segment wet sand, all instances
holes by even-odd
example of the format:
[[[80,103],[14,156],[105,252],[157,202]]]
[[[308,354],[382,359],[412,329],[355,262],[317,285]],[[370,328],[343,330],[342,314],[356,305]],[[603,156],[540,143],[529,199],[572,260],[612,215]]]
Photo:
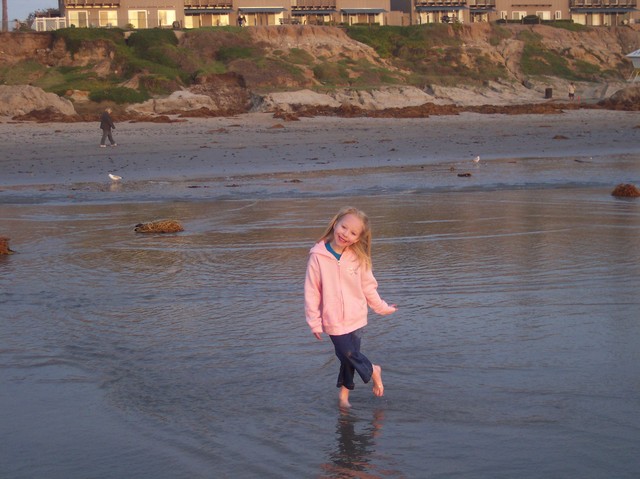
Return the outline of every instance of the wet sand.
[[[12,412],[4,427],[12,439],[0,451],[0,463],[10,477],[111,477],[130,474],[140,478],[211,477],[308,477],[361,476],[420,477],[425,474],[464,478],[485,470],[487,476],[528,478],[565,476],[634,478],[637,474],[638,419],[631,406],[638,395],[638,256],[638,202],[614,199],[609,193],[616,181],[640,182],[638,113],[580,111],[548,116],[463,115],[409,120],[310,118],[285,123],[263,114],[169,124],[118,123],[116,148],[100,149],[98,124],[0,124],[2,235],[11,236],[16,255],[0,257],[1,322],[0,409]],[[360,384],[354,392],[353,409],[346,417],[336,408],[335,364],[330,345],[313,340],[301,315],[301,282],[308,248],[346,198],[369,213],[375,224],[375,265],[383,296],[402,306],[396,315],[382,320],[372,315],[366,348],[384,361],[386,391],[381,401]],[[135,223],[165,217],[179,217],[186,229],[178,235],[135,235]],[[109,171],[124,177],[118,186],[110,183]],[[292,358],[294,374],[282,364],[282,357]]]
[[[54,124],[17,123],[6,120],[0,124],[0,135],[3,139],[0,190],[5,193],[17,189],[25,192],[55,185],[60,188],[76,189],[78,184],[110,185],[109,172],[123,177],[123,182],[232,180],[239,177],[280,174],[293,180],[320,172],[368,168],[397,168],[428,165],[455,165],[461,169],[477,155],[483,160],[572,157],[579,159],[605,155],[636,154],[640,148],[640,113],[597,110],[577,110],[554,115],[489,115],[468,113],[452,116],[435,116],[424,119],[392,119],[316,117],[287,122],[273,118],[271,114],[250,114],[227,118],[193,119],[167,124],[117,122],[115,134],[118,147],[99,148],[100,132],[98,123]]]
[[[133,477],[144,479],[273,478],[520,478],[561,477],[637,479],[640,420],[637,414],[640,330],[637,314],[640,303],[640,202],[614,199],[604,187],[539,188],[499,188],[454,192],[401,190],[400,194],[359,195],[350,188],[340,197],[254,199],[250,194],[239,200],[79,202],[2,204],[2,225],[14,240],[15,255],[0,257],[0,403],[6,440],[0,450],[3,477],[51,479]],[[339,368],[329,340],[316,341],[305,322],[302,290],[307,252],[347,195],[350,202],[369,212],[374,228],[374,264],[382,298],[399,305],[398,313],[383,317],[372,314],[363,339],[364,351],[385,370],[385,397],[373,397],[370,386],[358,382],[350,398],[353,408],[345,414],[338,407],[335,380]],[[176,235],[136,235],[132,226],[140,220],[170,215],[181,219],[186,231]],[[517,165],[499,162],[478,169],[491,173]],[[566,161],[578,171],[598,164]],[[614,176],[619,168],[609,166],[600,177]],[[391,175],[377,176],[387,186]]]

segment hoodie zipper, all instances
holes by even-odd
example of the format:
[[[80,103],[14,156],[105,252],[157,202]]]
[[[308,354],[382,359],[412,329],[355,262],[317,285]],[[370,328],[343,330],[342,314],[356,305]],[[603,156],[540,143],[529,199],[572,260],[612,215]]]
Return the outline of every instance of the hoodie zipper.
[[[339,289],[340,293],[341,315],[343,321],[344,323],[345,317],[345,307],[344,300],[343,287],[342,272],[341,261],[336,258],[338,267]]]

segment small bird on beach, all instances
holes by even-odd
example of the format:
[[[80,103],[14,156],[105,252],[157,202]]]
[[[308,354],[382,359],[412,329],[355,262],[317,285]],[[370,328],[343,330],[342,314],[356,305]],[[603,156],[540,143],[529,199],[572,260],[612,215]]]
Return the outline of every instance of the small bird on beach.
[[[480,161],[480,156],[476,156],[473,160],[474,163],[479,163]]]
[[[122,177],[120,176],[109,173],[108,175],[111,180],[115,182],[122,180]]]

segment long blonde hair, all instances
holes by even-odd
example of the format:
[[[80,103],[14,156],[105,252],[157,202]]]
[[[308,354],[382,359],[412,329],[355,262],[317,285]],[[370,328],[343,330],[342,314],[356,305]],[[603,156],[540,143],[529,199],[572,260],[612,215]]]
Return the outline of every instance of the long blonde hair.
[[[370,224],[368,216],[362,211],[354,207],[347,206],[342,208],[332,219],[319,240],[324,242],[331,241],[333,237],[335,225],[345,216],[350,214],[355,216],[360,219],[363,225],[362,231],[357,242],[348,247],[356,254],[362,266],[370,270],[372,266],[371,257],[371,242],[372,236]]]

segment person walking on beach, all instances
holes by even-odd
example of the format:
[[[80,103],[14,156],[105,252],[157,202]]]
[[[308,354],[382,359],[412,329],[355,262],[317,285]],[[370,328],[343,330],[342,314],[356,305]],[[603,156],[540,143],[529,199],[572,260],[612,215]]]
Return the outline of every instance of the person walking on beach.
[[[571,101],[573,101],[575,97],[575,85],[572,81],[569,85],[568,90],[568,96]]]
[[[106,139],[108,138],[112,147],[117,146],[113,138],[112,131],[115,127],[114,123],[111,117],[112,108],[106,108],[101,116],[100,127],[103,133],[101,140],[100,147],[106,147]]]
[[[396,311],[397,307],[382,300],[377,291],[378,284],[372,272],[371,255],[371,241],[372,237],[369,220],[365,213],[353,207],[344,207],[332,219],[320,239],[310,250],[304,287],[306,320],[315,338],[321,341],[323,332],[329,335],[340,363],[337,385],[339,392],[339,403],[341,407],[350,407],[349,394],[354,388],[354,372],[358,373],[365,384],[372,380],[374,396],[383,396],[384,391],[381,366],[372,363],[360,350],[361,342],[361,329],[367,324],[368,306],[380,315],[387,315]]]

